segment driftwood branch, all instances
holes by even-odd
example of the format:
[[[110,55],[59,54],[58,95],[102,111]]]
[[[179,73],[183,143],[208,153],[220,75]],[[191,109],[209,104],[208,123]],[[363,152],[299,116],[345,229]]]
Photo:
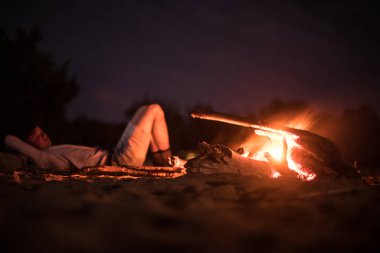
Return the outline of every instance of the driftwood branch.
[[[193,113],[192,112],[191,117],[200,119],[216,121],[250,128],[263,130],[264,131],[273,132],[275,133],[292,135],[294,134],[288,130],[290,130],[293,128],[281,128],[276,126],[276,128],[272,128],[272,127],[260,124],[255,123],[232,116],[220,113],[212,112],[214,113]]]
[[[80,174],[89,175],[102,175],[119,176],[128,175],[138,177],[158,177],[173,178],[184,175],[186,173],[183,168],[175,167],[168,167],[146,166],[122,165],[124,166],[103,166],[87,167],[83,168]]]
[[[0,176],[4,176],[17,183],[28,182],[53,181],[67,181],[74,180],[91,181],[89,182],[106,180],[117,181],[136,178],[144,178],[148,177],[153,178],[174,178],[182,176],[186,174],[186,170],[181,167],[165,167],[143,166],[126,165],[122,166],[103,166],[85,167],[80,170],[62,171],[38,168],[39,167],[31,167],[6,173],[0,173]]]

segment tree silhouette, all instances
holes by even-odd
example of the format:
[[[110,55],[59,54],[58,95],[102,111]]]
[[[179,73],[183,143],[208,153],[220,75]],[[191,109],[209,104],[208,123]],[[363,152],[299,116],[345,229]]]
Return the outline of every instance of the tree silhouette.
[[[48,52],[41,51],[38,47],[38,43],[43,39],[40,30],[35,27],[29,32],[21,28],[18,28],[13,39],[8,37],[6,33],[0,29],[0,92],[1,96],[0,105],[0,116],[3,122],[0,128],[2,135],[13,131],[25,122],[30,121],[40,122],[42,124],[53,133],[57,133],[61,127],[65,120],[66,106],[76,95],[79,89],[74,77],[68,77],[68,61],[62,64],[57,64],[52,54]]]

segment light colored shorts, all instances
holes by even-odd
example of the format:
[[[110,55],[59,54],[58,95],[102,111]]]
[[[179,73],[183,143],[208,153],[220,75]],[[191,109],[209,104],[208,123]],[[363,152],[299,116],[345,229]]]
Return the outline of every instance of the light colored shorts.
[[[129,123],[123,133],[116,146],[111,154],[110,165],[143,165],[147,154],[151,139],[151,135],[140,128],[131,123]]]

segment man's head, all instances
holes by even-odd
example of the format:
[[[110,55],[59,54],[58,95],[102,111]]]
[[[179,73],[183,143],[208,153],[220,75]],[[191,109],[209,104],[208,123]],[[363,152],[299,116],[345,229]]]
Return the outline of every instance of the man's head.
[[[49,137],[39,126],[35,125],[31,133],[27,136],[26,141],[35,147],[42,150],[43,149],[50,147],[52,143]]]
[[[22,140],[29,143],[30,144],[39,149],[44,149],[51,146],[51,141],[47,134],[43,130],[40,126],[41,126],[41,123],[35,120],[31,120],[27,118],[25,120],[19,123],[17,127],[13,128],[9,133],[18,137]]]

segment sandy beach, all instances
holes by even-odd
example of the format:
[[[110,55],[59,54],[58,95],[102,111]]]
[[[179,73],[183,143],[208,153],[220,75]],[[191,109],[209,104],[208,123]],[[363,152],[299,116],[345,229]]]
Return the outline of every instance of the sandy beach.
[[[2,252],[328,252],[377,252],[380,248],[377,241],[380,228],[380,201],[379,188],[375,186],[368,186],[357,180],[339,179],[321,179],[306,183],[296,178],[283,178],[273,179],[250,176],[215,175],[203,175],[199,174],[170,179],[141,178],[114,182],[110,181],[86,182],[80,180],[22,183],[18,184],[3,177],[0,183],[0,236]]]

